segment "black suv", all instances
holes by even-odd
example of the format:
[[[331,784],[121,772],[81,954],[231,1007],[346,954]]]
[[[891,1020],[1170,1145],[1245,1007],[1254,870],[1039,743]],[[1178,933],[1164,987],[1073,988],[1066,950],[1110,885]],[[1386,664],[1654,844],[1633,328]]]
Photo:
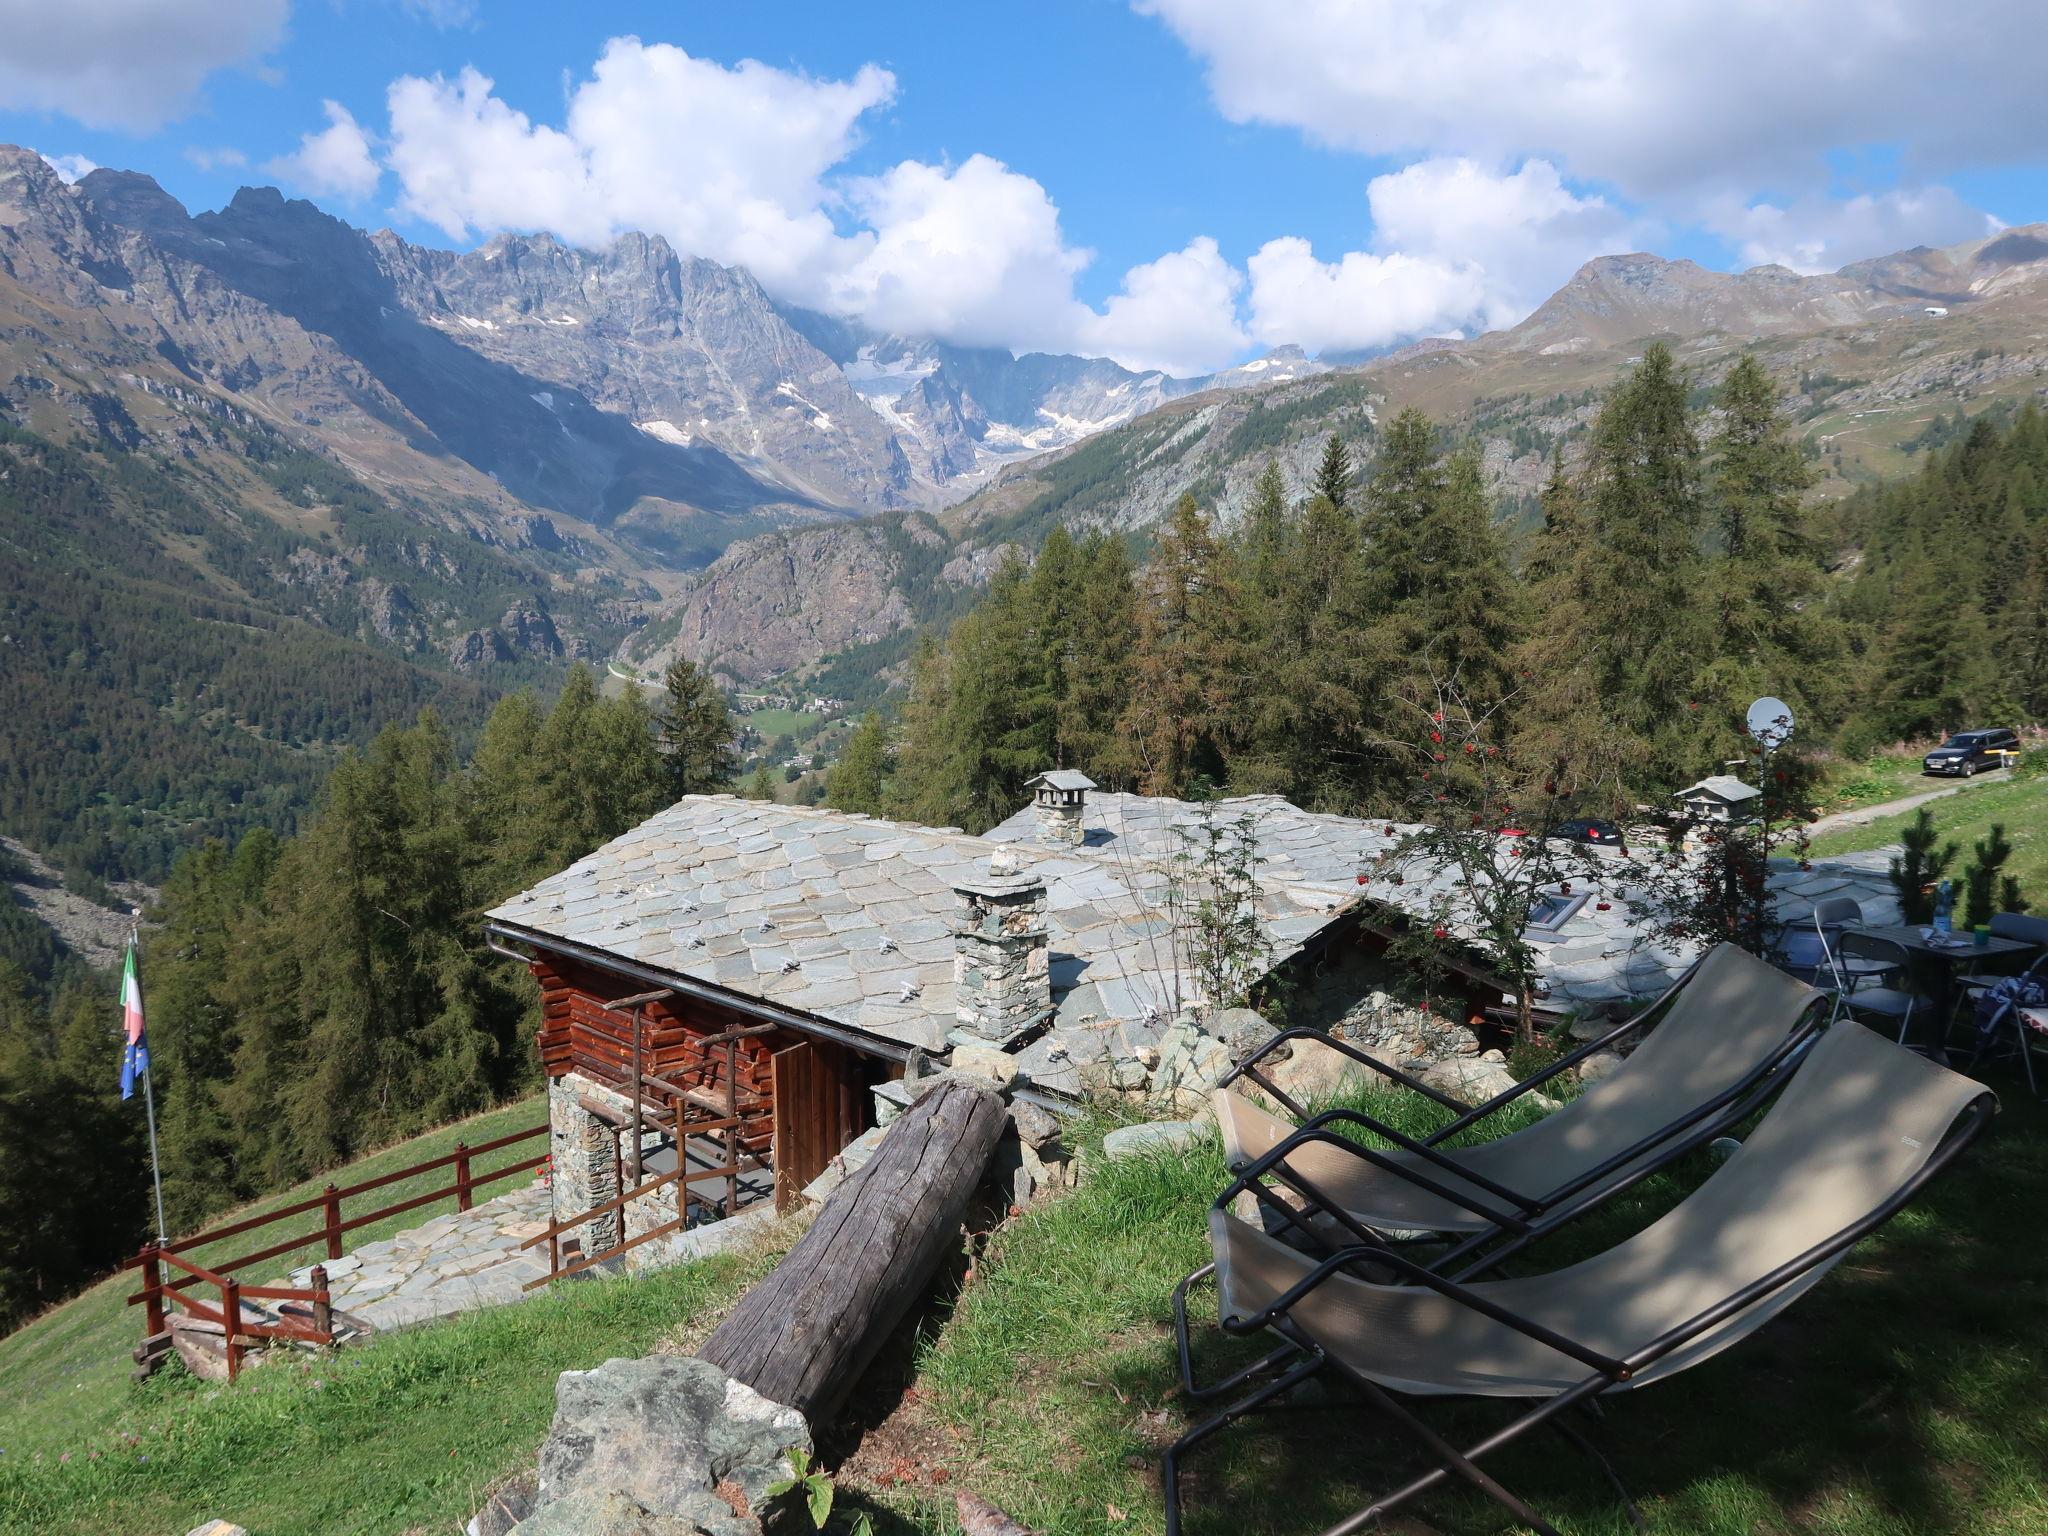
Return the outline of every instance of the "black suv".
[[[2007,766],[2017,758],[2020,748],[2016,733],[2009,729],[1986,729],[1956,733],[1923,759],[1924,771],[1929,774],[1968,777],[1980,772]]]

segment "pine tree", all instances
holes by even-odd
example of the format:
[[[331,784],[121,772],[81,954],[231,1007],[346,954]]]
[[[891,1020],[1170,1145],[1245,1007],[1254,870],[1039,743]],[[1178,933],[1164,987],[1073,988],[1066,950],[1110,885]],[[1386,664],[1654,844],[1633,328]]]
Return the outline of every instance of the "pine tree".
[[[1132,661],[1137,639],[1137,597],[1129,555],[1121,537],[1095,531],[1079,547],[1079,583],[1072,616],[1069,653],[1055,723],[1055,761],[1061,766],[1082,768],[1106,788],[1127,788],[1134,782],[1139,768],[1128,738],[1118,730],[1130,696]]]
[[[1607,397],[1569,503],[1573,567],[1547,584],[1560,600],[1538,599],[1535,631],[1525,662],[1532,686],[1524,706],[1529,748],[1544,746],[1589,797],[1599,783],[1612,803],[1665,795],[1712,764],[1714,738],[1724,727],[1698,696],[1714,652],[1702,594],[1700,452],[1687,413],[1685,386],[1665,346],[1652,344],[1633,373]]]
[[[1142,584],[1130,698],[1124,722],[1138,759],[1140,784],[1146,794],[1184,794],[1199,777],[1221,779],[1223,763],[1217,739],[1233,683],[1229,670],[1235,614],[1232,594],[1220,581],[1218,550],[1206,518],[1192,496],[1183,494]]]
[[[1321,496],[1340,511],[1348,507],[1353,487],[1354,469],[1350,455],[1339,435],[1333,431],[1328,439],[1313,481],[1312,494]]]
[[[1239,540],[1241,582],[1249,609],[1269,604],[1278,596],[1292,530],[1285,483],[1277,464],[1269,459],[1256,481],[1246,510]]]
[[[662,707],[658,719],[658,738],[666,769],[671,800],[690,794],[718,792],[727,786],[737,773],[735,733],[723,696],[712,676],[687,658],[679,655],[665,671]]]
[[[1988,924],[1996,911],[2007,909],[2001,906],[2002,883],[2012,880],[2001,872],[2014,850],[2002,824],[1993,823],[1986,838],[1972,844],[1973,862],[1966,868],[1963,880],[1964,896],[1963,927],[1972,928]]]
[[[864,715],[828,773],[825,803],[841,811],[880,816],[884,807],[889,769],[887,740],[879,714],[871,710]]]
[[[746,793],[749,799],[764,802],[774,802],[777,798],[774,778],[770,771],[768,763],[764,760],[758,763],[748,782]]]
[[[1949,869],[1959,850],[1954,842],[1941,845],[1931,812],[1923,806],[1916,812],[1913,822],[1901,830],[1901,853],[1889,861],[1889,877],[1897,896],[1904,923],[1921,926],[1932,921],[1934,902],[1933,889]]]
[[[1711,567],[1709,596],[1718,653],[1699,692],[1723,720],[1736,720],[1751,698],[1770,693],[1792,700],[1808,730],[1817,734],[1840,722],[1843,706],[1840,626],[1823,608],[1825,578],[1804,495],[1815,478],[1781,410],[1782,390],[1752,355],[1745,355],[1729,372],[1716,394],[1722,422],[1710,446],[1713,462],[1706,496],[1720,547]],[[1731,730],[1726,746],[1732,752],[1739,744]]]

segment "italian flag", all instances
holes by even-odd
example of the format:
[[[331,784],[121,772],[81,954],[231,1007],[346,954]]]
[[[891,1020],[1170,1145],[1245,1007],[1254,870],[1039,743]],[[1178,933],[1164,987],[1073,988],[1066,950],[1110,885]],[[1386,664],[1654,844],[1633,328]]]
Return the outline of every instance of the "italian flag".
[[[120,1077],[121,1097],[124,1101],[133,1096],[136,1078],[149,1070],[149,1055],[145,1031],[144,1012],[137,967],[137,945],[132,936],[126,951],[122,985],[125,1043]]]

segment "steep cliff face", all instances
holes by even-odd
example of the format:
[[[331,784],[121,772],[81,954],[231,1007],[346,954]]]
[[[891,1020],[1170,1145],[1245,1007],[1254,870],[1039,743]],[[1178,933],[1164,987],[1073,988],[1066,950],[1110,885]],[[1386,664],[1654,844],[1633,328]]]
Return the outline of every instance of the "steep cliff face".
[[[657,609],[645,633],[628,641],[621,652],[642,669],[658,672],[679,654],[742,679],[759,680],[856,645],[871,643],[910,626],[916,619],[903,586],[902,562],[882,528],[871,525],[805,529],[759,537],[736,545],[698,576],[686,590]]]

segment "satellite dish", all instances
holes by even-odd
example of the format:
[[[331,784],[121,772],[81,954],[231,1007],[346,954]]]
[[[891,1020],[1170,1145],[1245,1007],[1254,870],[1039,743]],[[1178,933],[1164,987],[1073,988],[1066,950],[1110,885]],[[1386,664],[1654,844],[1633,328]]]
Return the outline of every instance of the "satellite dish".
[[[1766,696],[1756,700],[1748,709],[1746,720],[1748,733],[1764,751],[1775,751],[1791,738],[1794,732],[1794,720],[1789,706],[1775,696]]]

